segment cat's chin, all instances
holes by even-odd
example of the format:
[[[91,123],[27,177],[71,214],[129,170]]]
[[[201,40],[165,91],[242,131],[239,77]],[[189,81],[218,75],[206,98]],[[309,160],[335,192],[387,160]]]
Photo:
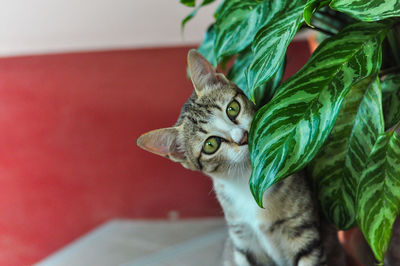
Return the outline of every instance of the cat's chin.
[[[237,164],[250,163],[250,156],[249,149],[247,144],[243,145],[237,146],[234,148],[234,150],[230,159],[232,163],[233,164]]]
[[[231,181],[245,180],[247,182],[250,177],[251,173],[251,166],[250,162],[244,162],[240,163],[232,163],[229,168],[225,169],[224,170],[217,173],[214,173],[206,174],[214,179],[222,180]]]

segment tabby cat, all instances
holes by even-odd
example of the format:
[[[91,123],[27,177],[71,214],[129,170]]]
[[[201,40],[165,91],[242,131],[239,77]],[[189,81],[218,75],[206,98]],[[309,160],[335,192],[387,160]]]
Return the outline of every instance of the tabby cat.
[[[265,208],[260,208],[253,198],[248,186],[251,170],[248,147],[248,133],[255,110],[253,105],[239,88],[222,74],[216,72],[209,62],[195,50],[191,50],[188,55],[188,66],[194,88],[194,92],[184,105],[175,126],[151,131],[141,136],[136,142],[141,148],[180,163],[186,168],[200,171],[212,178],[216,195],[223,209],[229,230],[229,236],[225,248],[223,265],[279,265],[283,266],[296,265],[310,266],[315,265],[345,265],[344,258],[334,230],[321,225],[316,204],[312,197],[307,181],[302,173],[295,174],[276,184],[266,191],[263,200]]]

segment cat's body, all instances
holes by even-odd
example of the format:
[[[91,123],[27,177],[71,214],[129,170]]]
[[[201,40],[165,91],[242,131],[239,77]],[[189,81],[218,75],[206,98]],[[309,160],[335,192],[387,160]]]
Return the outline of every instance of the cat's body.
[[[215,192],[222,207],[227,221],[231,243],[227,243],[226,252],[231,256],[226,256],[225,265],[344,265],[344,255],[337,240],[335,229],[321,221],[317,211],[316,203],[313,199],[307,180],[302,172],[293,175],[271,187],[264,195],[264,209],[259,208],[249,190],[248,182],[251,171],[245,175],[236,177],[234,182],[213,178]]]
[[[322,227],[315,202],[305,176],[301,173],[295,174],[276,184],[266,191],[263,198],[264,210],[257,205],[250,191],[248,184],[251,173],[251,166],[247,142],[248,131],[254,114],[254,106],[237,86],[225,78],[222,74],[216,73],[210,64],[198,53],[192,50],[188,57],[189,68],[195,91],[183,107],[177,123],[174,127],[152,131],[139,137],[138,145],[154,153],[167,157],[189,169],[201,171],[212,178],[217,197],[223,209],[229,229],[229,239],[226,243],[224,265],[236,265],[240,266],[255,265],[279,265],[283,266],[296,265],[345,265],[344,256],[337,241],[336,232],[328,227]]]

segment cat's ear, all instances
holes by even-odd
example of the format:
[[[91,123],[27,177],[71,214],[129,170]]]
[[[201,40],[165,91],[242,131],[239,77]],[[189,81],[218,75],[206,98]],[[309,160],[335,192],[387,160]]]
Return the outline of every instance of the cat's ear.
[[[137,145],[143,149],[161,156],[169,158],[176,162],[182,162],[185,158],[185,153],[179,150],[178,139],[178,129],[175,127],[171,127],[169,128],[165,128],[161,129],[153,130],[142,135],[137,139]]]
[[[228,81],[223,74],[217,73],[213,67],[199,52],[194,49],[191,49],[188,54],[188,67],[192,82],[194,86],[196,93],[198,94],[205,88],[222,82],[226,83]]]

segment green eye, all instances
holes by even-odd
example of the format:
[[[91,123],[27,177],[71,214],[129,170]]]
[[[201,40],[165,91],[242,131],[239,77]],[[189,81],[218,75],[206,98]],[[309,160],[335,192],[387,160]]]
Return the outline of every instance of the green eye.
[[[229,118],[233,121],[238,115],[240,111],[240,104],[235,100],[231,101],[227,107],[226,112]]]
[[[213,136],[214,137],[209,137],[204,143],[202,151],[203,152],[206,154],[212,154],[216,152],[220,146],[221,142],[221,138]]]

